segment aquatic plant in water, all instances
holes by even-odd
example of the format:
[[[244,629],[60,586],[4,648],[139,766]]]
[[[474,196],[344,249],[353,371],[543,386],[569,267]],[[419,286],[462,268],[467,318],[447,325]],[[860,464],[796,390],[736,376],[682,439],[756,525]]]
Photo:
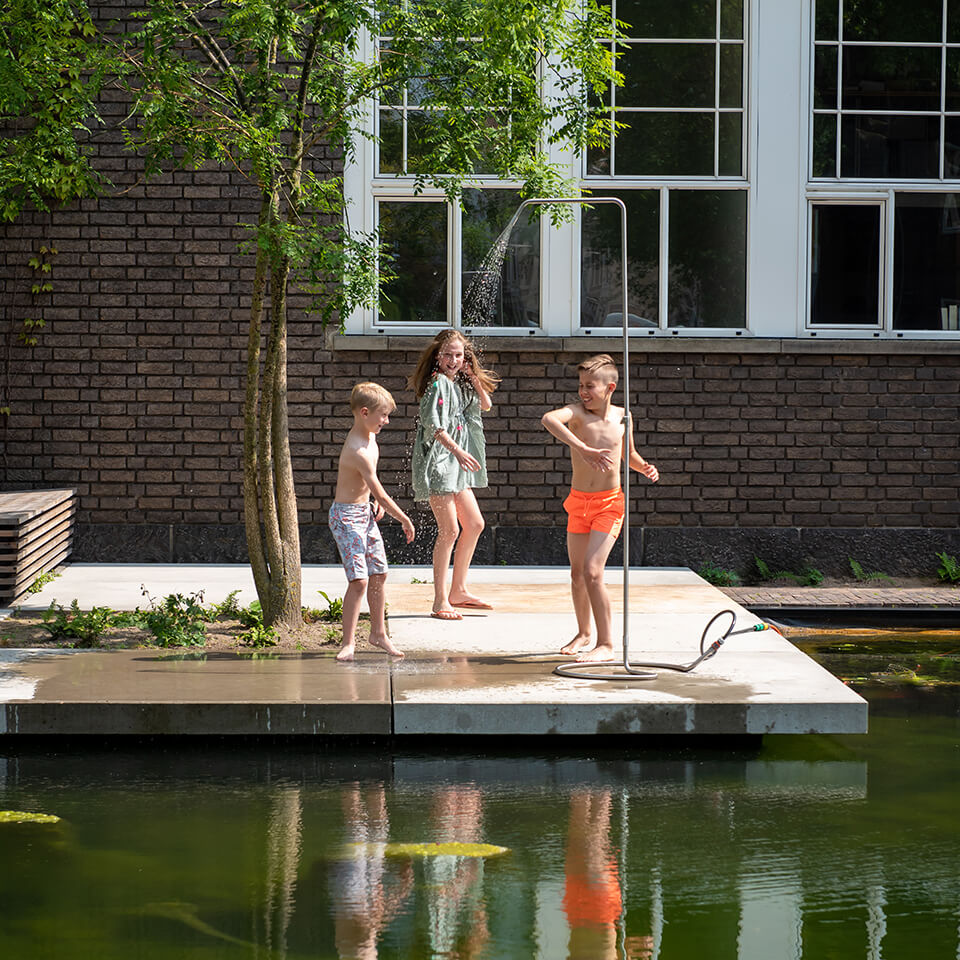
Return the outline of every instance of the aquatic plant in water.
[[[60,818],[54,815],[21,811],[0,811],[0,823],[24,823],[51,824],[60,822]]]

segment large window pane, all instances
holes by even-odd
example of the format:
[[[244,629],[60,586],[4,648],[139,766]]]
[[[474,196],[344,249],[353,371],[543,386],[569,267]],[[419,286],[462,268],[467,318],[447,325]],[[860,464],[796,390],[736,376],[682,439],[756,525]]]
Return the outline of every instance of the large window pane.
[[[811,264],[811,312],[810,321],[812,325],[878,325],[879,318],[880,206],[873,205],[815,204],[812,213]]]
[[[617,0],[616,17],[631,25],[625,32],[628,37],[683,39],[714,38],[716,34],[717,0],[645,0]]]
[[[898,193],[896,197],[895,222],[893,328],[900,330],[957,330],[960,307],[960,194],[911,194]]]
[[[892,179],[933,178],[939,177],[939,135],[940,121],[938,117],[910,116],[854,116],[842,116],[841,127],[841,176],[852,177]]]
[[[948,178],[960,178],[960,117],[946,117],[945,122],[944,166],[944,176]]]
[[[746,320],[746,225],[747,195],[745,191],[695,191],[679,190],[670,192],[669,239],[669,326],[677,327],[743,328]]]
[[[960,111],[960,48],[948,48],[946,52],[946,75],[945,106],[948,111]]]
[[[812,173],[813,177],[836,177],[836,134],[837,114],[815,114],[813,120],[813,164]]]
[[[947,42],[960,42],[960,0],[947,0]]]
[[[397,174],[402,173],[404,168],[403,147],[403,117],[402,112],[388,108],[379,110],[379,173],[384,174]]]
[[[722,44],[720,48],[720,76],[719,107],[743,107],[743,46],[738,44]]]
[[[620,208],[611,204],[599,204],[582,212],[580,326],[585,327],[622,327],[622,223]],[[594,196],[616,196],[623,200],[627,209],[628,309],[628,322],[631,327],[658,327],[659,279],[659,191],[646,191],[596,192]]]
[[[939,48],[876,47],[843,47],[843,88],[842,109],[850,110],[940,111],[940,92],[941,52]]]
[[[843,0],[843,40],[851,41],[907,42],[911,41],[930,42],[941,42],[942,0],[887,0],[883,3],[876,0]],[[826,0],[831,5],[836,9],[836,0]],[[817,5],[819,9],[824,0],[818,0]]]
[[[715,44],[663,44],[645,43],[630,45],[624,50],[618,62],[618,69],[624,73],[624,85],[616,91],[617,105],[628,107],[713,107],[715,100]]]
[[[838,17],[839,7],[839,0],[815,0],[816,4],[815,19],[815,36],[817,40],[837,40],[839,36],[839,21]]]
[[[838,46],[833,45],[820,45],[815,48],[814,87],[814,108],[837,109],[837,74],[838,70],[837,57]]]
[[[719,128],[718,149],[718,175],[723,176],[741,176],[743,171],[742,115],[738,113],[721,113],[718,118]]]
[[[617,120],[629,124],[629,128],[618,132],[615,147],[615,174],[619,176],[712,176],[714,172],[714,113],[641,113],[617,111]]]
[[[385,257],[385,269],[395,276],[382,285],[380,301],[381,320],[444,325],[447,321],[447,205],[442,202],[406,202],[380,201],[379,206],[379,231]]]
[[[743,0],[721,0],[721,26],[720,37],[726,39],[743,39],[743,18]]]
[[[463,303],[462,323],[466,326],[479,325],[534,327],[540,326],[540,237],[539,220],[529,207],[505,238],[501,235],[521,203],[518,192],[509,190],[466,190],[463,197],[461,266]]]

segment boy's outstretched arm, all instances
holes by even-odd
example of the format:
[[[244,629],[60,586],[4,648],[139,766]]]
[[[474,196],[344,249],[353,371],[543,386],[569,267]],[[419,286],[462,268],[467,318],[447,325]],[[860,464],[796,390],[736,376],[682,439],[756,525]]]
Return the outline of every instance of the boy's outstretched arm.
[[[576,452],[593,468],[602,471],[609,469],[613,465],[612,453],[611,449],[599,449],[590,447],[576,436],[567,425],[575,415],[575,411],[569,406],[547,412],[541,419],[541,423],[549,433]]]
[[[415,534],[415,529],[410,519],[387,493],[378,479],[372,462],[363,451],[358,451],[357,458],[357,469],[369,489],[374,500],[379,505],[391,516],[400,522],[408,543],[413,541]]]
[[[629,439],[629,464],[630,468],[644,475],[654,483],[659,479],[659,472],[655,465],[645,460],[638,452],[635,447],[632,426],[632,418],[628,416],[625,419],[625,430]]]

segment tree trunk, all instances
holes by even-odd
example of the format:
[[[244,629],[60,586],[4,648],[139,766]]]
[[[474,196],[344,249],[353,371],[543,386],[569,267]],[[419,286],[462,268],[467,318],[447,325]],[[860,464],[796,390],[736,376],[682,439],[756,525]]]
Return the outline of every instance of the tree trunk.
[[[281,624],[292,629],[302,625],[301,594],[301,568],[298,517],[289,442],[287,399],[287,354],[286,297],[289,267],[285,259],[270,269],[269,254],[258,247],[248,342],[247,379],[244,412],[244,466],[245,528],[252,571],[265,622],[269,625]],[[270,279],[271,308],[267,347],[261,370],[261,336],[268,270]],[[264,197],[260,218],[275,216],[275,205],[272,198]]]
[[[264,550],[259,499],[258,468],[258,425],[260,378],[260,363],[263,307],[265,299],[267,282],[267,254],[258,247],[250,313],[244,409],[243,480],[245,533],[253,577],[261,606],[266,616],[269,591],[269,570]],[[265,197],[261,206],[260,220],[269,215],[269,199]]]
[[[291,627],[302,625],[301,597],[302,593],[300,544],[297,506],[289,441],[287,392],[287,286],[289,275],[289,265],[285,258],[271,274],[271,327],[268,345],[268,366],[272,367],[269,381],[265,379],[264,390],[271,393],[269,417],[265,408],[260,430],[271,435],[272,463],[272,486],[275,500],[274,521],[276,525],[276,542],[268,534],[268,557],[277,548],[277,555],[271,566],[271,622],[284,624]]]

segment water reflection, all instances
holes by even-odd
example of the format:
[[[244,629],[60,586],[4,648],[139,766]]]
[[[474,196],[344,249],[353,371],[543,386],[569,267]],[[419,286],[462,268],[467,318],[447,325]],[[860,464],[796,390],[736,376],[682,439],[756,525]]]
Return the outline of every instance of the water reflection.
[[[388,863],[384,848],[390,837],[390,828],[385,790],[382,784],[364,785],[353,783],[341,788],[341,808],[352,855],[335,863],[330,872],[330,909],[335,924],[334,937],[338,957],[371,959],[377,957],[380,937],[409,898],[415,882],[411,861]]]
[[[622,898],[618,866],[611,850],[610,829],[612,800],[610,790],[577,790],[571,795],[565,867],[565,887],[563,905],[570,931],[569,956],[572,960],[612,960],[616,957],[617,925],[621,918]]]
[[[489,741],[440,754],[330,746],[155,743],[145,748],[98,750],[82,744],[9,748],[0,762],[0,808],[55,813],[64,819],[56,830],[0,824],[0,893],[7,907],[0,929],[2,956],[77,958],[182,957],[579,958],[766,960],[831,957],[870,960],[908,955],[922,941],[924,957],[957,959],[960,904],[960,832],[955,811],[960,772],[955,705],[939,716],[877,717],[868,738],[770,737],[761,748],[639,750],[631,741],[615,747],[567,747],[562,754],[521,754]],[[489,859],[435,844],[498,843],[510,852]],[[420,853],[397,855],[397,844],[419,844]]]

